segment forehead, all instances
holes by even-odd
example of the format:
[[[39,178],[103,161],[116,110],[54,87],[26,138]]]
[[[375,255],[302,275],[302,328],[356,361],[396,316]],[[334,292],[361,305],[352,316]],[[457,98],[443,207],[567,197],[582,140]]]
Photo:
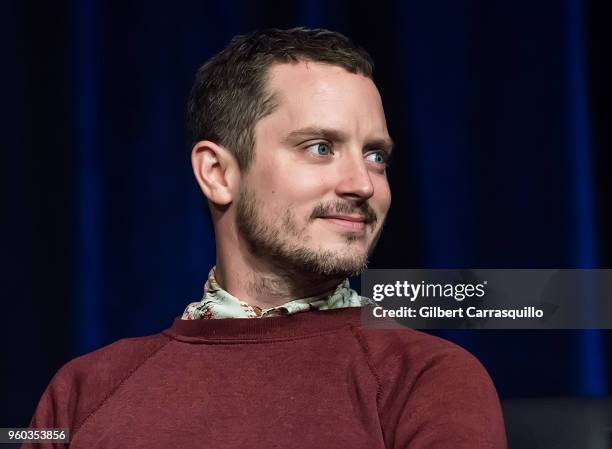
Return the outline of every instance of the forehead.
[[[278,107],[273,113],[261,120],[262,124],[274,122],[281,126],[290,128],[310,126],[329,126],[363,134],[387,134],[382,102],[378,91],[371,79],[359,74],[353,74],[341,67],[317,62],[302,61],[297,63],[289,63],[275,64],[269,69],[267,87],[268,91],[274,95]]]

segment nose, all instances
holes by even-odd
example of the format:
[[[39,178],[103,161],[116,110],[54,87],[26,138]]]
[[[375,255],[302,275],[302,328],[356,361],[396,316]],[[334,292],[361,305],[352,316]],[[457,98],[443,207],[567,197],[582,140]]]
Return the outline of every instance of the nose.
[[[336,187],[336,192],[339,196],[355,200],[364,201],[373,196],[374,188],[366,163],[360,150],[358,154],[345,154],[342,162],[339,167],[339,175],[340,179]]]

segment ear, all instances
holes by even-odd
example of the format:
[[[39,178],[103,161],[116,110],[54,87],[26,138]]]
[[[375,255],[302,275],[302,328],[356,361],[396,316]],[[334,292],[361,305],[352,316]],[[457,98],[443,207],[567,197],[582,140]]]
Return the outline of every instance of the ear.
[[[199,141],[194,145],[191,155],[192,167],[197,181],[204,195],[213,203],[219,205],[228,205],[233,201],[239,178],[239,170],[237,162],[233,155],[225,148],[210,141]]]

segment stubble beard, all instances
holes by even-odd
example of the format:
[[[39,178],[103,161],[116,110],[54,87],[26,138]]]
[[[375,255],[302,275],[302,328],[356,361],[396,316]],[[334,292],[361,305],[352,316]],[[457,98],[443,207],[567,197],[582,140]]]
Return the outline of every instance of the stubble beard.
[[[367,266],[368,260],[381,234],[382,226],[380,227],[367,252],[354,249],[352,245],[358,245],[359,236],[348,232],[343,234],[346,244],[346,251],[316,250],[299,242],[308,242],[311,238],[306,232],[306,227],[299,229],[294,215],[289,208],[279,220],[274,217],[262,217],[260,213],[262,209],[261,203],[253,192],[243,187],[238,198],[236,221],[237,229],[248,245],[250,250],[253,255],[264,260],[274,266],[279,272],[289,276],[297,276],[314,279],[326,279],[335,278],[340,279],[361,274]],[[308,224],[315,219],[310,217]]]

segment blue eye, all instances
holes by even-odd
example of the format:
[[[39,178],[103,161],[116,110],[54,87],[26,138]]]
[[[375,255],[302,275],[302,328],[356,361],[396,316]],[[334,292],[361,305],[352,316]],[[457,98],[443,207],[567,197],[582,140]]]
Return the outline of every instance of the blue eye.
[[[387,163],[387,158],[385,153],[381,151],[378,151],[367,155],[368,160],[370,160],[379,164],[383,165]],[[372,160],[371,156],[375,156]]]
[[[319,156],[326,156],[332,154],[331,147],[328,143],[322,142],[318,142],[320,143],[313,144],[306,148],[306,150]],[[313,150],[310,149],[315,149]]]

